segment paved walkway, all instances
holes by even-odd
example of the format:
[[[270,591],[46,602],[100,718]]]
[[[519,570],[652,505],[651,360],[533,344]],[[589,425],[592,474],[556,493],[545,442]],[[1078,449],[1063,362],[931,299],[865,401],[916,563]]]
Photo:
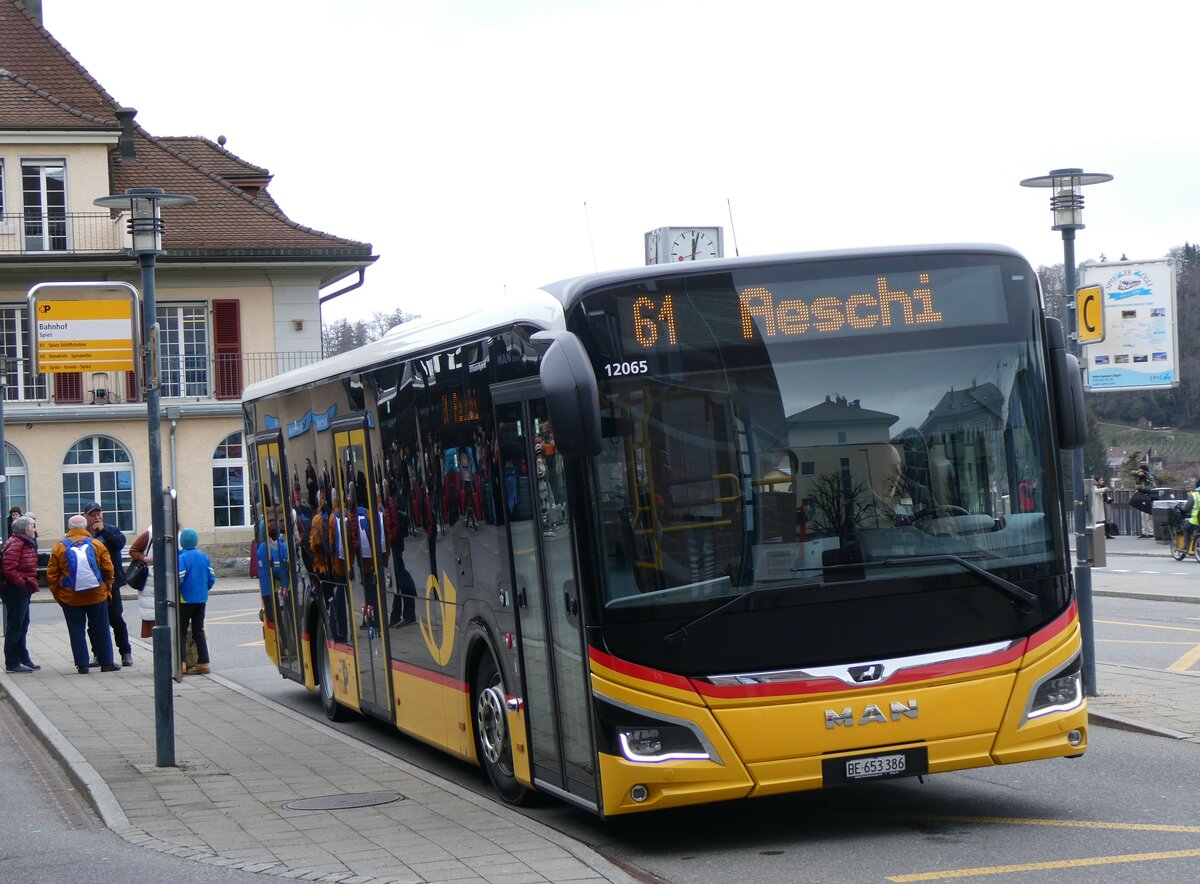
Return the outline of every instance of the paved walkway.
[[[190,677],[174,688],[177,767],[157,768],[152,668],[146,664],[116,673],[76,674],[63,625],[35,625],[28,636],[31,653],[44,667],[37,674],[12,676],[0,671],[0,687],[61,760],[110,828],[132,843],[216,865],[299,878],[359,884],[388,881],[590,882],[634,880],[590,848],[496,803],[414,767],[215,675]],[[1096,677],[1102,693],[1088,702],[1093,725],[1125,728],[1200,743],[1200,675],[1100,663]],[[392,792],[402,797],[377,806],[325,811],[291,809],[287,805],[300,799]],[[1122,538],[1109,545],[1109,553],[1167,556],[1166,546],[1148,539]],[[227,590],[254,591],[255,581],[224,579]],[[1173,599],[1200,602],[1200,580],[1196,590],[1182,589]]]
[[[31,626],[29,644],[32,657],[44,667],[38,673],[14,676],[0,671],[0,686],[93,803],[106,825],[129,842],[204,863],[307,880],[369,884],[377,882],[630,882],[634,880],[590,848],[510,809],[366,745],[215,675],[188,677],[174,687],[175,767],[157,768],[152,666],[140,665],[114,673],[76,674],[64,624]],[[288,808],[289,803],[312,798],[349,799],[369,792],[394,800],[376,806],[317,811]],[[150,652],[137,658],[149,664]]]

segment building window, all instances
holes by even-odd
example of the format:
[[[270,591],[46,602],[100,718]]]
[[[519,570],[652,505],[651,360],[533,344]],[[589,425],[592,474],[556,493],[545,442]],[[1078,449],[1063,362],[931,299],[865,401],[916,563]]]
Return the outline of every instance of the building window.
[[[87,503],[94,500],[100,503],[104,513],[106,524],[115,525],[123,532],[132,532],[135,528],[133,508],[132,460],[127,449],[116,440],[105,436],[94,436],[79,440],[68,452],[63,462],[62,495],[65,531],[66,521],[71,515],[80,513]]]
[[[27,309],[23,307],[0,306],[0,370],[4,371],[6,384],[4,395],[6,401],[32,401],[47,399],[47,382],[44,374],[34,376],[30,374],[31,358],[28,336]]]
[[[3,217],[5,209],[5,169],[4,160],[0,157],[0,227],[3,227],[6,223]]]
[[[246,464],[242,432],[237,432],[226,437],[214,451],[212,469],[213,505],[214,527],[243,526],[249,524],[245,490]]]
[[[14,507],[19,507],[23,513],[28,512],[28,467],[20,453],[9,443],[5,442],[5,449],[6,464],[5,469],[6,479],[7,509]]]
[[[160,329],[160,353],[161,395],[165,397],[196,397],[205,398],[209,396],[208,346],[209,338],[207,305],[169,305],[157,306],[156,314]]]
[[[65,165],[63,160],[22,160],[22,187],[24,211],[24,235],[26,251],[62,251],[68,248],[67,235],[65,184]]]

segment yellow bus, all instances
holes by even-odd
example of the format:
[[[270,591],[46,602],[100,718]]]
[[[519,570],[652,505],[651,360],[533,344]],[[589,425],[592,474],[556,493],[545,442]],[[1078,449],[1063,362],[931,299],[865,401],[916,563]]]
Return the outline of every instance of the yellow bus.
[[[1058,467],[1059,450],[1085,441],[1079,374],[1057,321],[1043,317],[1035,272],[1017,253],[1000,246],[931,246],[687,262],[572,278],[464,317],[402,324],[375,343],[249,387],[244,396],[268,652],[282,674],[318,695],[330,719],[360,712],[483,767],[502,799],[518,804],[536,790],[606,815],[1082,754],[1088,742],[1078,621]]]

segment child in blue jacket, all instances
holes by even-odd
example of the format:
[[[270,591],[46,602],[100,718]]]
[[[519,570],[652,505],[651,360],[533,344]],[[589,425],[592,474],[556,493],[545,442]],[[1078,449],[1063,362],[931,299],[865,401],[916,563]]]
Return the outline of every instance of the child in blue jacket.
[[[179,587],[181,599],[180,624],[181,633],[186,636],[189,626],[197,649],[197,663],[188,669],[185,656],[182,669],[188,674],[205,674],[211,672],[209,653],[204,626],[205,612],[209,591],[215,583],[216,577],[209,558],[204,552],[197,549],[198,535],[193,528],[185,528],[180,535],[180,552],[178,557],[179,575]]]

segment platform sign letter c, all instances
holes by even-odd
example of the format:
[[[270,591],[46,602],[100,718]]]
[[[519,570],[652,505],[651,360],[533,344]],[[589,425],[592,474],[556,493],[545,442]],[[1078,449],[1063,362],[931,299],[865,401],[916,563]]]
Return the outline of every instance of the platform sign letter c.
[[[1103,288],[1099,285],[1090,285],[1076,289],[1077,336],[1080,343],[1091,343],[1103,341],[1105,336],[1104,323],[1104,309]]]

